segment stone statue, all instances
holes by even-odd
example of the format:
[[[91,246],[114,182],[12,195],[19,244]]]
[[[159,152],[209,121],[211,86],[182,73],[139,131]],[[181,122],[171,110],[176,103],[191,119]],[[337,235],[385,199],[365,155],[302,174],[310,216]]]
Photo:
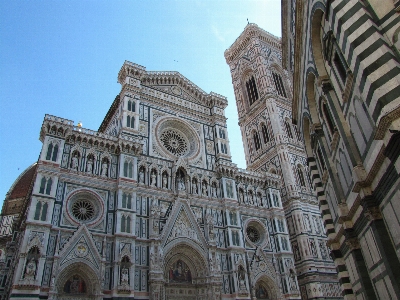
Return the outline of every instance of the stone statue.
[[[232,182],[229,180],[230,181],[226,181],[226,185],[227,195],[228,198],[233,198],[233,191]]]
[[[214,184],[212,186],[212,197],[217,198],[217,190]]]
[[[259,206],[262,206],[262,198],[260,194],[261,193],[257,193],[256,200],[257,198],[257,203],[255,203]]]
[[[101,175],[103,176],[107,176],[108,167],[108,163],[105,161],[103,161],[102,166],[102,170]]]
[[[239,203],[244,203],[244,194],[242,190],[239,190]]]
[[[162,179],[162,188],[166,189],[167,187],[167,176],[164,172]]]
[[[92,158],[89,158],[88,162],[87,163],[87,173],[92,173],[93,167],[93,162]]]
[[[192,181],[192,192],[193,194],[197,194],[198,193],[196,181]]]
[[[206,183],[203,183],[202,188],[202,192],[203,196],[208,196],[207,185]]]
[[[142,183],[143,185],[144,181],[144,173],[143,169],[140,169],[139,172],[139,183]]]
[[[156,185],[156,174],[153,172],[151,175],[151,186],[155,187]]]
[[[72,168],[74,170],[78,171],[78,165],[79,163],[77,154],[75,154],[72,159],[71,169]]]
[[[129,282],[129,272],[128,268],[124,267],[123,269],[122,267],[121,276],[121,285],[127,285]]]
[[[33,259],[34,258],[30,259],[26,266],[25,275],[26,278],[34,278],[36,274],[36,270],[37,268],[35,260]]]
[[[185,181],[184,183],[185,178],[183,174],[182,175],[178,177],[178,190],[184,191],[186,189],[185,186]]]

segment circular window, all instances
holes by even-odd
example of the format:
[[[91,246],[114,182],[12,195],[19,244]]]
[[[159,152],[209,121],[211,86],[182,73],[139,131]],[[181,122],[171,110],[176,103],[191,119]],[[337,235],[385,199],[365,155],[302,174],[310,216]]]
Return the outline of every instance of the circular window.
[[[175,159],[179,157],[191,158],[192,159],[199,155],[200,151],[200,142],[199,137],[195,130],[188,124],[180,119],[167,117],[160,119],[154,129],[154,133],[156,149],[162,154],[171,158]]]
[[[249,239],[254,243],[255,243],[259,242],[260,238],[260,234],[258,230],[254,227],[252,226],[248,226],[246,232]]]
[[[188,144],[183,134],[176,130],[172,129],[167,129],[161,133],[160,139],[165,148],[174,155],[181,156],[185,155],[188,151]]]
[[[67,201],[66,210],[67,214],[71,220],[75,223],[84,223],[88,225],[92,225],[98,222],[102,215],[104,208],[102,203],[99,198],[90,191],[83,191],[81,190],[71,195]]]
[[[75,218],[80,221],[89,221],[93,219],[95,214],[95,209],[92,202],[85,199],[79,199],[73,203],[72,206],[72,213]]]

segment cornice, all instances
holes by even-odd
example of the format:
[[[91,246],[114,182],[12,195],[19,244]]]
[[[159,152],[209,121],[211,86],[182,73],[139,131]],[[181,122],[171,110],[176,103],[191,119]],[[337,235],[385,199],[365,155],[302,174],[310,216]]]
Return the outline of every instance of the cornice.
[[[280,52],[281,50],[281,39],[262,29],[258,25],[251,23],[246,26],[244,30],[241,34],[235,41],[224,53],[225,58],[228,65],[239,56],[241,52],[245,49],[252,39],[252,38],[256,38],[268,44],[273,47]]]

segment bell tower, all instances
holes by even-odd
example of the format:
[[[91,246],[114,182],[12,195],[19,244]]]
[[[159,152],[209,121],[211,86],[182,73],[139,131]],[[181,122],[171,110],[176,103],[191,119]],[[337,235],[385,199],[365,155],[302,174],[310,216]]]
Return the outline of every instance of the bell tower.
[[[289,231],[292,249],[295,259],[296,272],[302,295],[306,295],[306,290],[316,291],[314,296],[318,298],[323,296],[321,289],[327,282],[339,286],[336,276],[335,266],[329,255],[318,203],[308,177],[306,156],[303,142],[299,137],[296,127],[291,121],[292,85],[287,72],[282,67],[281,40],[260,28],[255,24],[249,24],[229,49],[225,50],[225,59],[230,68],[234,90],[246,160],[248,170],[264,174],[271,173],[279,175],[281,179],[281,194]]]

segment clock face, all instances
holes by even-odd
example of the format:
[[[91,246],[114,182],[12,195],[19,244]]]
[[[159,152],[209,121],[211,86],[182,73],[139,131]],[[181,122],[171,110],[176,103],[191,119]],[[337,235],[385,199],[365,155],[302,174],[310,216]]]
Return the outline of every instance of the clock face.
[[[78,257],[82,257],[86,255],[88,251],[87,246],[85,244],[81,243],[79,243],[76,247],[75,252]]]

